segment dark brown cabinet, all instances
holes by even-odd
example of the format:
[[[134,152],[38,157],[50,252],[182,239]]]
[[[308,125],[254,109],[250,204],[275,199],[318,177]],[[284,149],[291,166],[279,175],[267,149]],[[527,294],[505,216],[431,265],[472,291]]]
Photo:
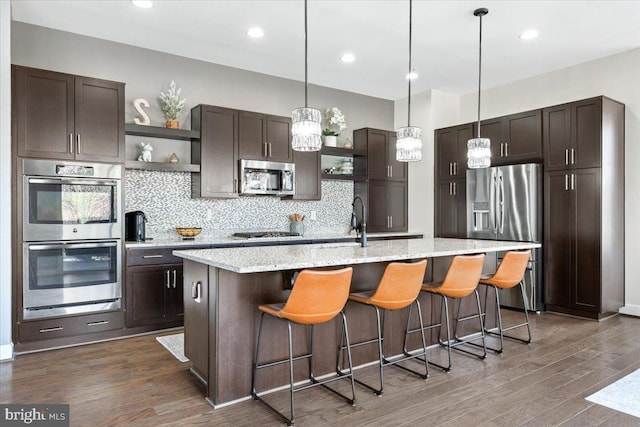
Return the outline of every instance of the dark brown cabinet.
[[[293,151],[293,159],[295,166],[295,195],[291,198],[294,200],[321,200],[321,182],[320,178],[321,172],[321,157],[320,152],[307,152]]]
[[[240,111],[239,116],[238,159],[264,160],[282,162],[293,162],[293,155],[291,145],[291,119],[288,117],[283,117],[250,112]]]
[[[192,162],[200,165],[200,173],[192,173],[192,198],[233,198],[238,197],[238,178],[237,171],[238,155],[237,151],[238,143],[238,111],[226,108],[204,105],[198,105],[191,110],[192,129],[200,132],[200,138],[192,140],[191,147]]]
[[[124,162],[124,84],[120,83],[18,66],[12,66],[13,95],[14,147],[19,156],[71,160],[113,162]]]
[[[127,284],[127,327],[152,325],[171,324],[182,325],[184,313],[183,298],[183,273],[182,264],[170,264],[168,265],[160,265],[128,267],[126,276]]]
[[[439,237],[461,238],[466,237],[466,177],[467,163],[466,159],[467,143],[472,136],[472,124],[467,124],[435,130],[435,175],[436,179],[434,223],[434,236]],[[492,129],[488,125],[487,129]]]
[[[466,124],[447,128],[439,129],[435,131],[436,180],[447,179],[447,180],[465,178],[467,166],[467,142],[472,136],[472,124]]]
[[[356,148],[361,147],[367,147],[367,171],[369,179],[375,179],[399,181],[407,181],[407,162],[398,162],[396,159],[396,137],[395,132],[368,128],[354,130],[354,143]]]
[[[602,161],[603,139],[602,141],[603,103],[603,98],[599,97],[547,108],[543,110],[544,121],[543,136],[545,155],[545,167],[546,171],[574,168],[584,168],[601,167]]]
[[[407,211],[408,199],[407,183],[399,181],[375,180],[368,181],[368,215],[367,230],[371,232],[406,231],[408,227],[408,215]]]
[[[531,162],[540,162],[542,158],[542,113],[540,109],[482,121],[480,130],[481,137],[489,138],[491,142],[491,166]],[[477,124],[473,125],[473,136],[477,136]]]
[[[466,180],[442,180],[438,182],[436,190],[435,231],[435,237],[466,238]]]
[[[622,306],[624,297],[624,105],[603,97],[543,109],[546,171],[545,178],[544,250],[545,300],[547,310],[594,318],[602,318]],[[596,164],[602,167],[584,167]]]

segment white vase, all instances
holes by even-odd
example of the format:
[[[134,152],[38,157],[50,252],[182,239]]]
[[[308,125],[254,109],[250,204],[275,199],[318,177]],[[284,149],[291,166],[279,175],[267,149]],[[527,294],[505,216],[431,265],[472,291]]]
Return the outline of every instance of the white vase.
[[[324,140],[325,146],[332,147],[336,147],[337,145],[337,137],[335,136],[331,136],[325,135],[324,137],[325,139]]]

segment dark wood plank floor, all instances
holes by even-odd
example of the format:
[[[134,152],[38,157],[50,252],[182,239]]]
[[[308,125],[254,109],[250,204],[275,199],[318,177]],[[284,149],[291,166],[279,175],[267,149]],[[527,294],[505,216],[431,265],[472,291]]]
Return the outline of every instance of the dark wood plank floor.
[[[639,419],[584,400],[590,394],[640,368],[640,318],[617,316],[598,323],[550,314],[533,316],[534,343],[529,346],[507,341],[503,355],[491,354],[483,361],[454,353],[454,369],[448,374],[432,369],[430,378],[425,381],[393,367],[385,369],[385,394],[379,398],[363,388],[357,387],[358,406],[353,407],[318,388],[296,394],[297,425],[306,426],[518,426],[640,426]],[[260,404],[250,400],[215,410],[207,404],[197,383],[188,372],[189,363],[180,363],[150,335],[121,340],[18,356],[15,361],[0,363],[0,402],[5,403],[70,403],[71,426],[127,425],[132,426],[196,425],[234,426],[279,425],[279,420]],[[376,368],[366,368],[356,372],[360,379],[376,381]],[[280,393],[268,396],[280,408],[287,408],[287,394]],[[431,357],[436,360],[445,355],[444,351],[431,349]],[[339,384],[346,391],[347,384]]]

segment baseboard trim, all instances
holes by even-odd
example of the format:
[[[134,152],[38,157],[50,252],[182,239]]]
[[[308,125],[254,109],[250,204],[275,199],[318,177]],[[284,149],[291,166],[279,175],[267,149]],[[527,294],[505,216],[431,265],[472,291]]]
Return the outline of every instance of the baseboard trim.
[[[627,304],[619,309],[619,313],[622,314],[640,317],[640,305],[631,305]]]
[[[0,348],[0,360],[13,360],[14,356],[13,347],[13,343],[8,343],[10,344],[1,345]]]

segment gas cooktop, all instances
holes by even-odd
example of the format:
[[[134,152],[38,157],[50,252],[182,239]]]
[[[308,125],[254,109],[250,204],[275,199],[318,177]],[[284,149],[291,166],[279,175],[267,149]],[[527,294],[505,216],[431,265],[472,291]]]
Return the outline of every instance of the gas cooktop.
[[[262,238],[285,237],[289,237],[300,236],[300,234],[295,232],[277,231],[257,231],[253,232],[238,232],[233,234],[234,237],[244,238],[248,239],[255,238]]]

